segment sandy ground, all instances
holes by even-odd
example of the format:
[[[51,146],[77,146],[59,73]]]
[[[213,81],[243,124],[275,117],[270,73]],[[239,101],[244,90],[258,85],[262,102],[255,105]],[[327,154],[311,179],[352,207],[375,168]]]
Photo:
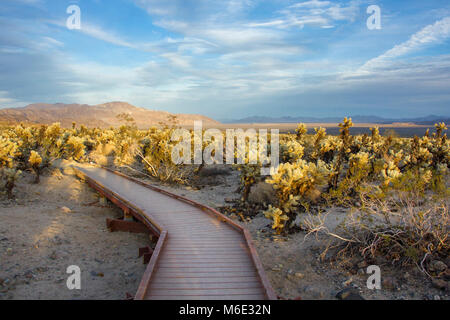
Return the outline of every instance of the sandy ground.
[[[30,184],[33,178],[30,174],[24,174],[15,190],[16,200],[12,201],[0,200],[0,285],[0,299],[125,299],[125,292],[135,293],[145,267],[137,256],[138,248],[150,244],[149,236],[118,232],[112,233],[105,228],[105,217],[121,217],[121,212],[112,206],[100,207],[96,193],[66,170],[57,169],[44,175],[39,185]],[[276,292],[280,297],[290,299],[300,297],[304,299],[335,299],[336,293],[345,288],[351,288],[367,299],[449,299],[448,293],[434,288],[429,280],[415,267],[399,270],[387,265],[381,265],[383,286],[381,290],[370,290],[365,286],[368,276],[364,271],[366,266],[359,261],[352,262],[357,267],[350,270],[319,260],[326,239],[306,238],[302,231],[287,237],[274,236],[270,227],[270,222],[260,212],[252,221],[239,222],[249,229],[266,272]],[[203,185],[200,190],[187,186],[170,186],[146,179],[141,179],[167,190],[215,208],[221,208],[237,197],[238,172],[231,170],[227,175],[207,176],[198,182]],[[80,266],[82,273],[82,290],[68,290],[66,286],[66,268],[72,264]],[[337,221],[347,214],[345,210],[334,208],[330,213]],[[70,212],[64,212],[63,207],[70,208]]]
[[[16,200],[12,202],[2,200],[0,206],[0,299],[125,299],[127,292],[135,294],[145,267],[138,257],[138,248],[148,245],[150,241],[147,235],[116,232],[112,233],[106,229],[105,218],[121,217],[121,212],[112,206],[104,207],[99,206],[96,194],[86,185],[71,175],[64,175],[57,169],[52,173],[47,173],[43,176],[39,185],[31,184],[32,176],[24,173],[15,191]],[[68,276],[66,270],[69,265],[78,265],[81,270],[81,290],[68,290],[66,283]]]

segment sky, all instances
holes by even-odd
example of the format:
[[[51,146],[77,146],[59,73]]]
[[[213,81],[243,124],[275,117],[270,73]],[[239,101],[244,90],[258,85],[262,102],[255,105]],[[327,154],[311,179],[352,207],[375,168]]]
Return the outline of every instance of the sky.
[[[353,115],[373,115],[397,118],[410,118],[431,115],[450,116],[450,0],[399,0],[395,1],[361,0],[348,1],[230,0],[0,0],[0,108],[21,107],[31,103],[75,103],[98,104],[113,101],[125,101],[140,107],[179,113],[198,113],[218,119],[235,119],[251,116],[298,116],[329,117]],[[380,8],[381,29],[368,29],[367,21],[371,15],[366,9],[373,4]],[[69,29],[67,8],[72,5],[80,7],[80,29]]]

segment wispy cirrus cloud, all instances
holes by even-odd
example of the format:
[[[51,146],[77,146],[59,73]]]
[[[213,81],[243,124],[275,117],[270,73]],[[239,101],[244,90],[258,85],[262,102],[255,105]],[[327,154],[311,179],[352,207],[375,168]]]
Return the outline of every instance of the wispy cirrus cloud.
[[[358,69],[358,72],[370,72],[370,71],[378,68],[382,68],[387,61],[409,54],[424,48],[426,46],[438,44],[442,42],[450,37],[450,17],[446,17],[432,24],[426,26],[416,33],[411,36],[408,40],[395,46],[384,53],[366,62],[362,67]]]
[[[336,22],[349,21],[354,21],[360,10],[360,1],[340,2],[335,2],[316,0],[309,1],[305,1],[293,4],[279,11],[280,16],[274,20],[256,23],[250,23],[249,26],[258,27],[276,27],[281,28],[298,27],[302,28],[307,25],[316,26],[323,28],[333,28]]]

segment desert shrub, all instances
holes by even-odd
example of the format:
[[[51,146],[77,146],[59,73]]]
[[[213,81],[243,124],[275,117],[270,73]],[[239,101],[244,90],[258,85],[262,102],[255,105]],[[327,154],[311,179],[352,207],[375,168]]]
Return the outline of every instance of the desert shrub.
[[[287,226],[295,219],[297,206],[301,204],[304,209],[308,209],[311,203],[316,202],[321,195],[321,188],[327,180],[330,173],[330,169],[321,159],[317,163],[309,162],[300,159],[293,163],[286,163],[280,164],[278,171],[265,181],[273,186],[276,191],[278,201],[273,208],[265,212],[266,216],[273,219],[274,226],[280,233],[286,225]],[[279,214],[274,215],[274,212],[278,213],[280,209],[283,215],[287,215],[287,219],[282,219],[283,222],[278,221]]]
[[[35,179],[35,183],[39,183],[40,181],[40,177],[42,166],[42,159],[40,155],[36,151],[32,150],[28,161],[31,168],[34,172],[36,177]]]
[[[172,160],[172,150],[174,145],[171,141],[171,137],[174,129],[164,128],[166,129],[151,128],[145,137],[141,142],[141,148],[136,149],[136,153],[139,157],[150,175],[162,181],[185,183],[185,172],[183,171],[182,164],[175,164]]]
[[[240,172],[240,176],[239,177],[240,181],[239,190],[242,196],[242,201],[247,201],[250,193],[251,187],[257,183],[261,177],[261,165],[254,165],[248,164],[246,165],[238,165],[237,168]]]
[[[447,257],[449,253],[450,243],[449,233],[450,229],[450,218],[448,210],[448,203],[444,200],[424,202],[422,198],[408,192],[397,194],[393,197],[379,197],[379,190],[372,188],[367,188],[368,193],[362,199],[361,207],[353,209],[335,230],[329,230],[325,225],[326,217],[316,217],[310,216],[306,223],[309,233],[323,233],[336,240],[324,251],[323,255],[332,247],[338,248],[337,256],[345,258],[356,256],[366,259],[373,259],[380,256],[394,264],[409,265],[414,264],[423,269],[421,262],[429,255],[436,257]]]
[[[9,136],[5,135],[6,136],[0,136],[0,168],[2,167],[6,167],[10,168],[13,167],[13,162],[15,157],[19,155],[19,150],[18,152],[19,147],[17,143],[16,142],[11,140]]]
[[[0,168],[0,179],[3,183],[3,185],[0,185],[0,190],[1,192],[6,194],[9,200],[13,198],[13,190],[15,186],[16,181],[17,181],[21,174],[21,171],[16,169],[10,168]]]

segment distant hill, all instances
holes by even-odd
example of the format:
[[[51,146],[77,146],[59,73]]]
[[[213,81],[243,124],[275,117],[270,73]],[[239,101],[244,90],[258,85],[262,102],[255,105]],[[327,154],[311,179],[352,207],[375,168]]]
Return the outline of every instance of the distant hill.
[[[303,116],[293,117],[289,116],[285,117],[275,117],[253,116],[240,119],[228,120],[221,120],[225,123],[337,123],[342,122],[344,117],[326,117],[322,118],[316,117],[301,117]],[[351,117],[354,123],[369,123],[380,124],[403,123],[410,123],[420,125],[432,125],[437,122],[441,122],[450,123],[450,117],[431,115],[425,117],[413,118],[385,118],[377,116],[366,116],[356,115]]]
[[[125,102],[112,102],[98,105],[74,104],[64,104],[60,103],[52,104],[36,103],[20,108],[16,108],[0,109],[0,123],[18,123],[20,122],[32,124],[50,124],[56,122],[60,122],[63,127],[70,127],[74,121],[79,125],[83,124],[89,127],[115,127],[125,123],[117,118],[117,115],[125,113],[134,119],[139,128],[147,128],[162,122],[166,123],[172,115],[177,115],[178,124],[183,125],[192,125],[194,120],[201,120],[204,124],[211,125],[218,124],[218,122],[210,118],[201,115],[187,114],[174,114],[163,111],[155,111],[137,107]]]

